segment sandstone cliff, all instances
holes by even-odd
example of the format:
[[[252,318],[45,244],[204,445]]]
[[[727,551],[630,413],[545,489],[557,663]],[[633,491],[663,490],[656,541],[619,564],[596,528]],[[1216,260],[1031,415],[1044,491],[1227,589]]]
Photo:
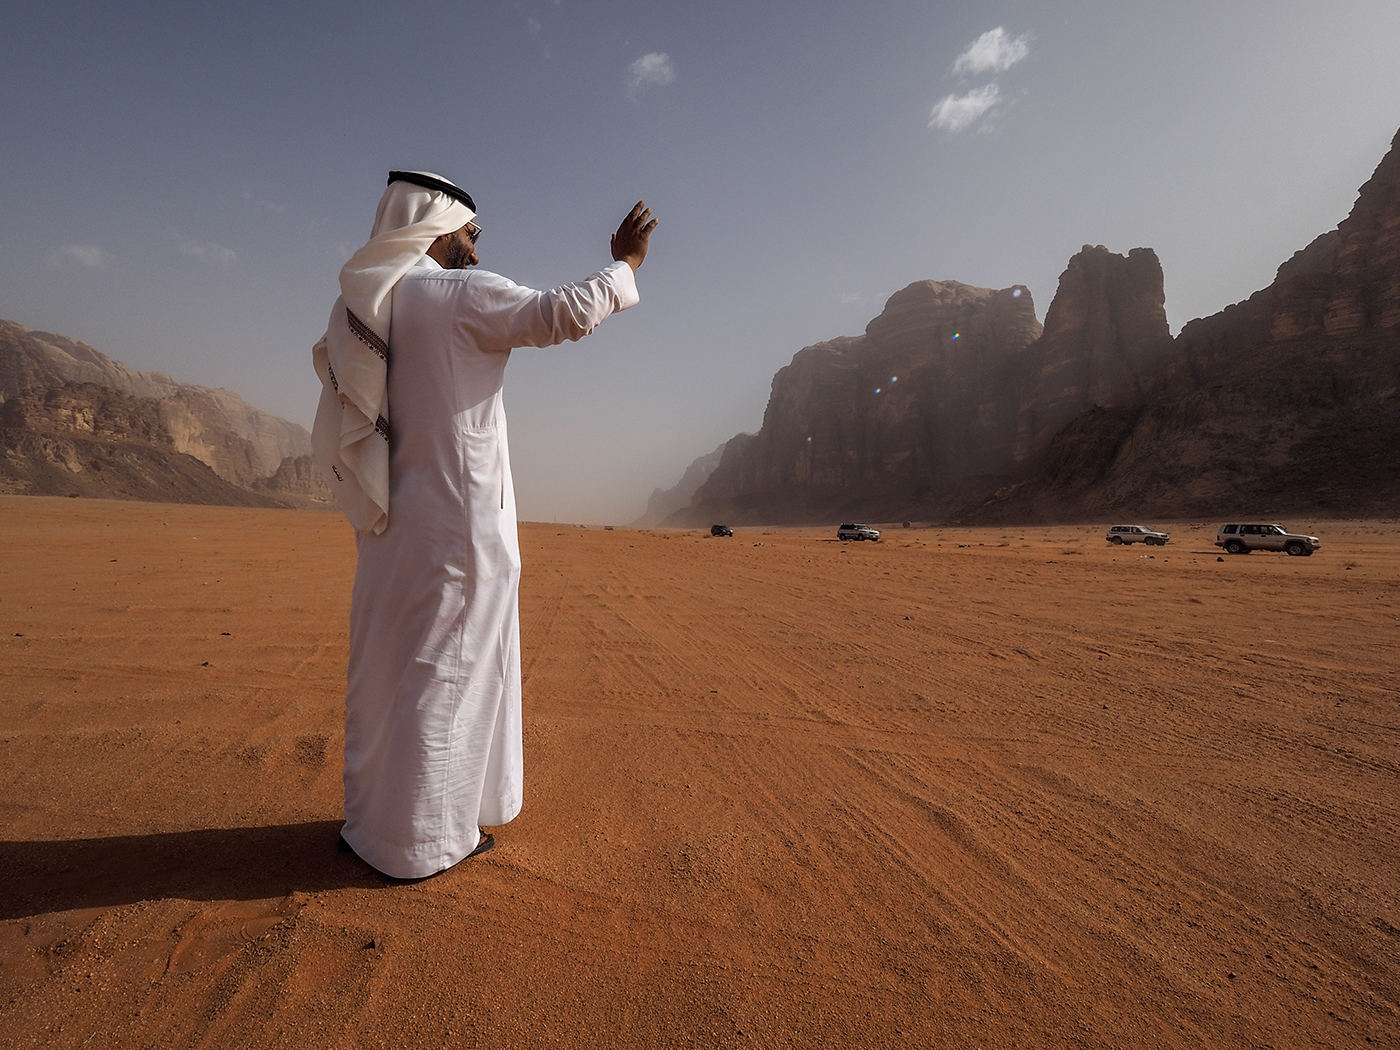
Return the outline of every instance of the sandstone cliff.
[[[657,525],[690,504],[696,491],[709,477],[719,463],[727,442],[723,442],[709,453],[695,459],[688,467],[677,484],[668,489],[655,488],[648,501],[644,514],[631,523],[632,527],[643,528]]]
[[[1139,403],[1150,374],[1162,365],[1172,343],[1165,309],[1164,278],[1160,263],[1151,248],[1133,248],[1126,257],[1109,252],[1104,246],[1086,246],[1071,259],[1059,280],[1057,291],[1046,316],[1044,334],[1030,350],[1030,393],[1020,408],[1017,461],[1043,453],[1055,433],[1082,411],[1093,406],[1112,407]]]
[[[726,445],[719,465],[674,522],[804,522],[847,514],[879,517],[913,502],[936,504],[962,492],[974,475],[1001,470],[1014,454],[1017,406],[1004,396],[1019,357],[1041,331],[1028,290],[1018,287],[993,291],[953,282],[920,281],[896,293],[862,336],[840,338],[804,348],[776,375],[760,432],[737,436]]]
[[[919,281],[893,295],[862,336],[839,338],[803,349],[775,377],[761,430],[730,440],[717,467],[686,509],[669,518],[672,524],[819,522],[841,517],[937,519],[970,498],[1008,483],[1044,452],[1054,434],[1087,407],[1135,404],[1171,344],[1165,311],[1162,270],[1153,251],[1139,247],[1125,256],[1087,245],[1067,265],[1042,331],[1028,289],[1018,286],[995,291],[952,282]]]
[[[312,505],[319,504],[324,507],[333,506],[333,496],[312,455],[286,456],[271,476],[255,480],[250,486],[253,490],[271,495],[283,500],[294,500],[299,506],[309,499]]]
[[[92,383],[71,383],[56,387],[27,390],[0,403],[0,492],[7,494],[77,496],[220,505],[281,507],[304,504],[302,496],[290,501],[256,493],[219,478],[206,464],[176,449],[160,418],[157,403]]]
[[[0,403],[24,392],[56,388],[69,383],[87,383],[159,403],[158,415],[175,451],[188,454],[209,466],[218,476],[240,487],[254,486],[276,474],[285,460],[311,455],[310,438],[304,428],[247,404],[235,393],[180,383],[164,373],[136,371],[85,344],[60,335],[35,331],[11,321],[0,321]],[[330,498],[328,487],[314,470],[303,474],[304,486],[284,494],[322,503]]]
[[[1400,204],[1400,137],[1398,133],[1389,152],[1362,189],[1348,218],[1280,266],[1274,283],[1244,301],[1185,326],[1136,404],[1123,411],[1083,415],[1057,436],[1035,476],[957,514],[966,522],[1048,521],[1111,517],[1171,519],[1189,516],[1250,516],[1391,514],[1400,509]]]

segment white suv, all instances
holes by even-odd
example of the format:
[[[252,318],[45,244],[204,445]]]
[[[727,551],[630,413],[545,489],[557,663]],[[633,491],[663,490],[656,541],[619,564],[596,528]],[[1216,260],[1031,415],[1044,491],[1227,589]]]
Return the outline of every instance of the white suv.
[[[1232,554],[1246,554],[1254,550],[1286,551],[1290,556],[1309,556],[1321,547],[1318,537],[1291,533],[1278,524],[1242,523],[1229,523],[1221,526],[1214,544]]]
[[[1140,541],[1147,545],[1165,545],[1169,539],[1169,534],[1155,531],[1140,525],[1112,525],[1105,536],[1106,541],[1113,544],[1129,544]]]
[[[880,535],[879,531],[871,528],[865,524],[855,523],[842,523],[838,529],[838,540],[868,540],[878,542]]]

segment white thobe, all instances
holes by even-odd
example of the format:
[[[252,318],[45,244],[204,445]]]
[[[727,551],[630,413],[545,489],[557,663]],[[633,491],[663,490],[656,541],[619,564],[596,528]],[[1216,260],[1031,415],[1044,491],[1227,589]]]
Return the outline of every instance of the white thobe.
[[[418,879],[456,864],[477,846],[479,825],[496,826],[514,819],[522,805],[521,675],[518,618],[519,550],[502,389],[510,349],[580,339],[609,315],[639,302],[631,267],[618,261],[584,281],[542,293],[480,269],[445,270],[425,255],[394,288],[387,390],[391,413],[389,522],[382,534],[360,533],[351,613],[345,745],[345,840],[362,859],[389,876]]]

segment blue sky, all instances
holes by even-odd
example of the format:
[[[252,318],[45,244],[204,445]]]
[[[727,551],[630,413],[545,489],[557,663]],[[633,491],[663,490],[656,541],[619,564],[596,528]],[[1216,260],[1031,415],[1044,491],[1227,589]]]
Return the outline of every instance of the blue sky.
[[[132,366],[239,391],[251,402],[309,426],[318,393],[309,348],[324,329],[340,265],[365,238],[389,168],[434,169],[470,189],[480,208],[482,266],[540,287],[583,277],[608,261],[607,236],[630,204],[643,196],[662,220],[639,280],[643,303],[577,345],[516,352],[506,375],[513,459],[522,518],[598,522],[635,518],[653,487],[673,484],[690,459],[760,422],[772,375],[804,344],[861,330],[894,291],[919,278],[1030,288],[1042,318],[1064,264],[1084,243],[1155,248],[1163,263],[1172,330],[1267,285],[1280,261],[1343,218],[1400,124],[1400,3],[1268,0],[1221,2],[787,3],[581,3],[96,4],[55,2],[0,13],[8,60],[0,71],[0,317],[85,340]]]

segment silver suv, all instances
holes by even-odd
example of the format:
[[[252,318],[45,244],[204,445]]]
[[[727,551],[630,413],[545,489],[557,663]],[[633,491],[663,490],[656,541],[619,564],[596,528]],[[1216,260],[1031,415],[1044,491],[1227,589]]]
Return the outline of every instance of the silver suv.
[[[1140,525],[1112,525],[1105,536],[1106,541],[1112,544],[1129,544],[1140,541],[1147,545],[1165,545],[1169,539],[1169,534],[1155,531]]]
[[[1231,523],[1220,526],[1215,544],[1232,554],[1246,554],[1254,550],[1286,551],[1290,556],[1309,556],[1321,547],[1318,537],[1291,533],[1280,524]]]
[[[865,524],[855,523],[842,523],[838,529],[838,540],[868,540],[878,542],[880,535],[879,531],[871,528]]]

